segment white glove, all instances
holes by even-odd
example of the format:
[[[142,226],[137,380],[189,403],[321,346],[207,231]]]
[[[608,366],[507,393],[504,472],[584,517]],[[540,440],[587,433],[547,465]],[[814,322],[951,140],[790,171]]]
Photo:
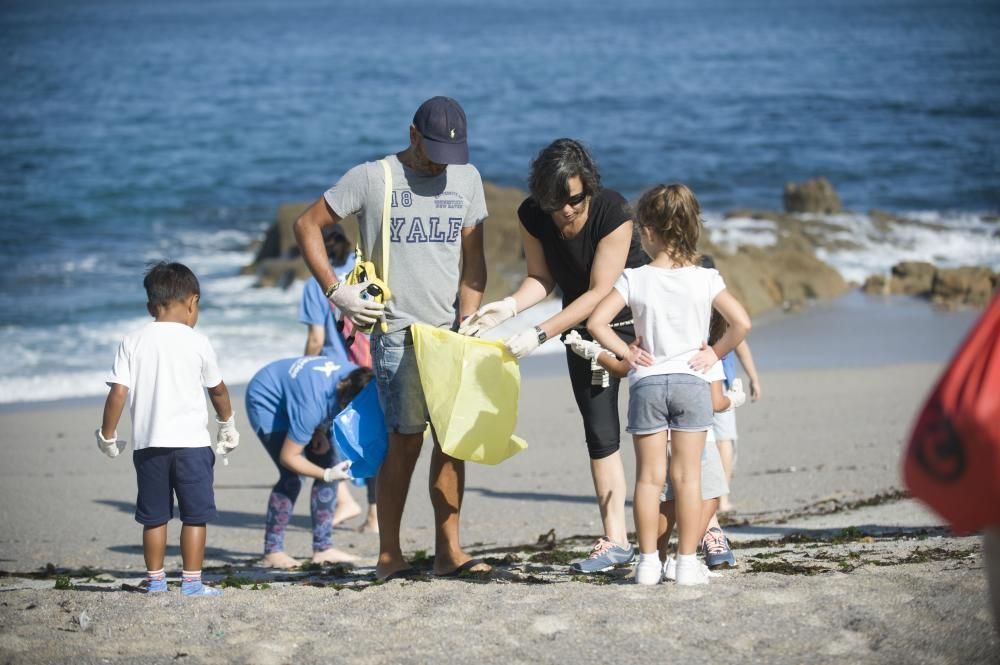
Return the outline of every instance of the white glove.
[[[219,427],[217,433],[216,446],[215,450],[216,454],[223,456],[223,463],[228,465],[228,460],[225,456],[238,446],[240,436],[235,425],[235,413],[233,413],[229,419],[225,421],[216,420]]]
[[[577,355],[584,359],[593,360],[602,353],[608,352],[595,341],[586,341],[576,330],[572,330],[563,337],[563,343],[567,346]]]
[[[365,328],[375,323],[384,314],[385,305],[361,296],[372,282],[366,281],[355,285],[343,284],[329,298],[330,302],[357,326]]]
[[[102,434],[101,428],[97,428],[95,435],[98,447],[100,451],[110,458],[115,458],[122,452],[127,445],[127,441],[117,439],[117,430],[110,439],[105,439]]]
[[[516,316],[516,303],[513,297],[507,297],[502,300],[493,302],[482,306],[462,324],[458,331],[461,335],[477,336]]]
[[[534,328],[528,328],[513,336],[506,340],[505,344],[510,352],[512,354],[519,359],[524,358],[535,350],[539,346],[538,331]]]
[[[746,400],[746,394],[743,389],[742,380],[735,377],[729,390],[725,391],[725,396],[730,400],[731,404],[730,410],[742,406]]]
[[[333,467],[325,469],[323,479],[327,483],[337,480],[342,480],[351,479],[352,476],[349,470],[351,466],[352,462],[349,460],[338,463]]]

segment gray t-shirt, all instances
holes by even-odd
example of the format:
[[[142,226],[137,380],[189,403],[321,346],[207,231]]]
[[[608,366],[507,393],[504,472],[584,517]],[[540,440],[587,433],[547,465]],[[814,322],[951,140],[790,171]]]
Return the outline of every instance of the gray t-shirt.
[[[390,218],[389,276],[388,285],[392,294],[386,308],[388,333],[403,329],[416,321],[439,327],[451,326],[455,318],[455,305],[460,275],[462,229],[482,223],[487,216],[482,180],[478,171],[473,165],[451,165],[440,175],[430,176],[403,166],[395,155],[389,155],[388,159],[393,179],[392,206]],[[357,213],[362,249],[366,258],[374,262],[379,277],[385,279],[382,254],[381,230],[385,181],[382,166],[377,162],[367,162],[350,169],[324,196],[333,211],[341,218]]]

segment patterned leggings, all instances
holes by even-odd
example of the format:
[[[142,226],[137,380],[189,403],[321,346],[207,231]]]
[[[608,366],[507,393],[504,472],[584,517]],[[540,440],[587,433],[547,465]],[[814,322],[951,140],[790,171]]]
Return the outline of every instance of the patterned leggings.
[[[273,487],[269,497],[266,518],[264,552],[268,554],[285,551],[284,540],[285,532],[293,511],[294,504],[302,487],[302,477],[281,465],[278,458],[286,437],[287,432],[262,433],[258,431],[258,436],[279,471],[279,480]],[[332,548],[332,518],[336,503],[338,480],[330,483],[314,479],[311,492],[310,505],[314,553]],[[333,446],[323,455],[314,454],[307,444],[305,452],[305,458],[324,469],[334,465],[335,454]]]

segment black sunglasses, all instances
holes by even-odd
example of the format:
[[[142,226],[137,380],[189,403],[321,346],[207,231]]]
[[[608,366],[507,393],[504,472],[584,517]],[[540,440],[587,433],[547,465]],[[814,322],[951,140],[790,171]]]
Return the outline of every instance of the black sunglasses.
[[[582,191],[579,193],[570,197],[562,204],[554,208],[546,208],[542,210],[547,213],[552,213],[562,209],[567,205],[575,208],[584,202],[588,195],[586,191]]]

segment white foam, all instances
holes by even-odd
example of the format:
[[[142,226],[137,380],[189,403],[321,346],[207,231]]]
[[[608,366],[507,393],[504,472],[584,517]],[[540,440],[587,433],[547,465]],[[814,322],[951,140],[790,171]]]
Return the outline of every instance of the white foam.
[[[827,239],[840,239],[857,244],[858,248],[833,249],[817,248],[817,257],[837,269],[846,280],[861,283],[872,274],[887,274],[893,266],[902,261],[926,261],[945,268],[973,265],[985,266],[995,270],[1000,269],[1000,239],[994,235],[999,227],[987,223],[979,215],[963,214],[950,216],[939,213],[921,212],[906,214],[907,218],[923,223],[909,223],[880,225],[867,215],[851,214],[805,217],[836,224],[845,227],[844,231],[828,235]],[[934,228],[930,224],[946,228]]]
[[[735,216],[728,218],[724,218],[718,215],[705,214],[704,218],[705,226],[713,243],[729,253],[735,253],[741,246],[768,247],[774,245],[777,240],[777,229],[775,223],[769,220]]]
[[[830,215],[801,215],[802,220],[820,222],[832,226],[823,230],[825,242],[843,241],[844,249],[816,248],[817,257],[837,269],[846,280],[860,283],[873,274],[887,274],[892,267],[901,261],[927,261],[941,267],[955,267],[969,265],[987,266],[994,270],[1000,270],[1000,225],[986,221],[983,216],[970,213],[949,214],[933,211],[917,211],[900,215],[910,222],[880,224],[867,214],[849,213]],[[705,225],[712,242],[731,254],[744,246],[765,247],[773,245],[777,239],[777,226],[769,220],[740,217],[723,218],[717,215],[706,214]]]
[[[299,355],[305,347],[306,327],[296,320],[304,282],[296,281],[286,289],[253,287],[256,278],[237,274],[253,257],[247,246],[259,233],[225,230],[202,233],[182,232],[172,244],[147,253],[148,260],[160,260],[165,249],[194,270],[201,280],[203,304],[198,329],[209,337],[217,351],[225,380],[233,384],[247,382],[259,368],[276,359]],[[8,325],[0,327],[0,346],[6,350],[0,357],[0,403],[46,400],[104,394],[107,389],[103,382],[121,337],[148,322],[141,290],[137,288],[134,309],[127,314],[95,321],[31,327]],[[1000,239],[994,235],[1000,227],[978,215],[919,212],[906,214],[918,224],[876,224],[866,213],[802,217],[843,227],[825,231],[827,240],[841,239],[859,245],[858,249],[817,249],[817,256],[837,269],[848,280],[860,282],[872,274],[884,273],[901,260],[924,260],[941,266],[984,265],[1000,271]],[[726,218],[709,213],[705,223],[712,240],[728,252],[743,246],[767,247],[776,241],[777,230],[773,222],[742,217]],[[554,315],[562,308],[558,298],[550,298],[487,334],[490,339],[505,339]],[[69,272],[102,271],[98,255],[87,254],[58,267]],[[536,350],[536,354],[563,353],[564,346],[554,338]]]

